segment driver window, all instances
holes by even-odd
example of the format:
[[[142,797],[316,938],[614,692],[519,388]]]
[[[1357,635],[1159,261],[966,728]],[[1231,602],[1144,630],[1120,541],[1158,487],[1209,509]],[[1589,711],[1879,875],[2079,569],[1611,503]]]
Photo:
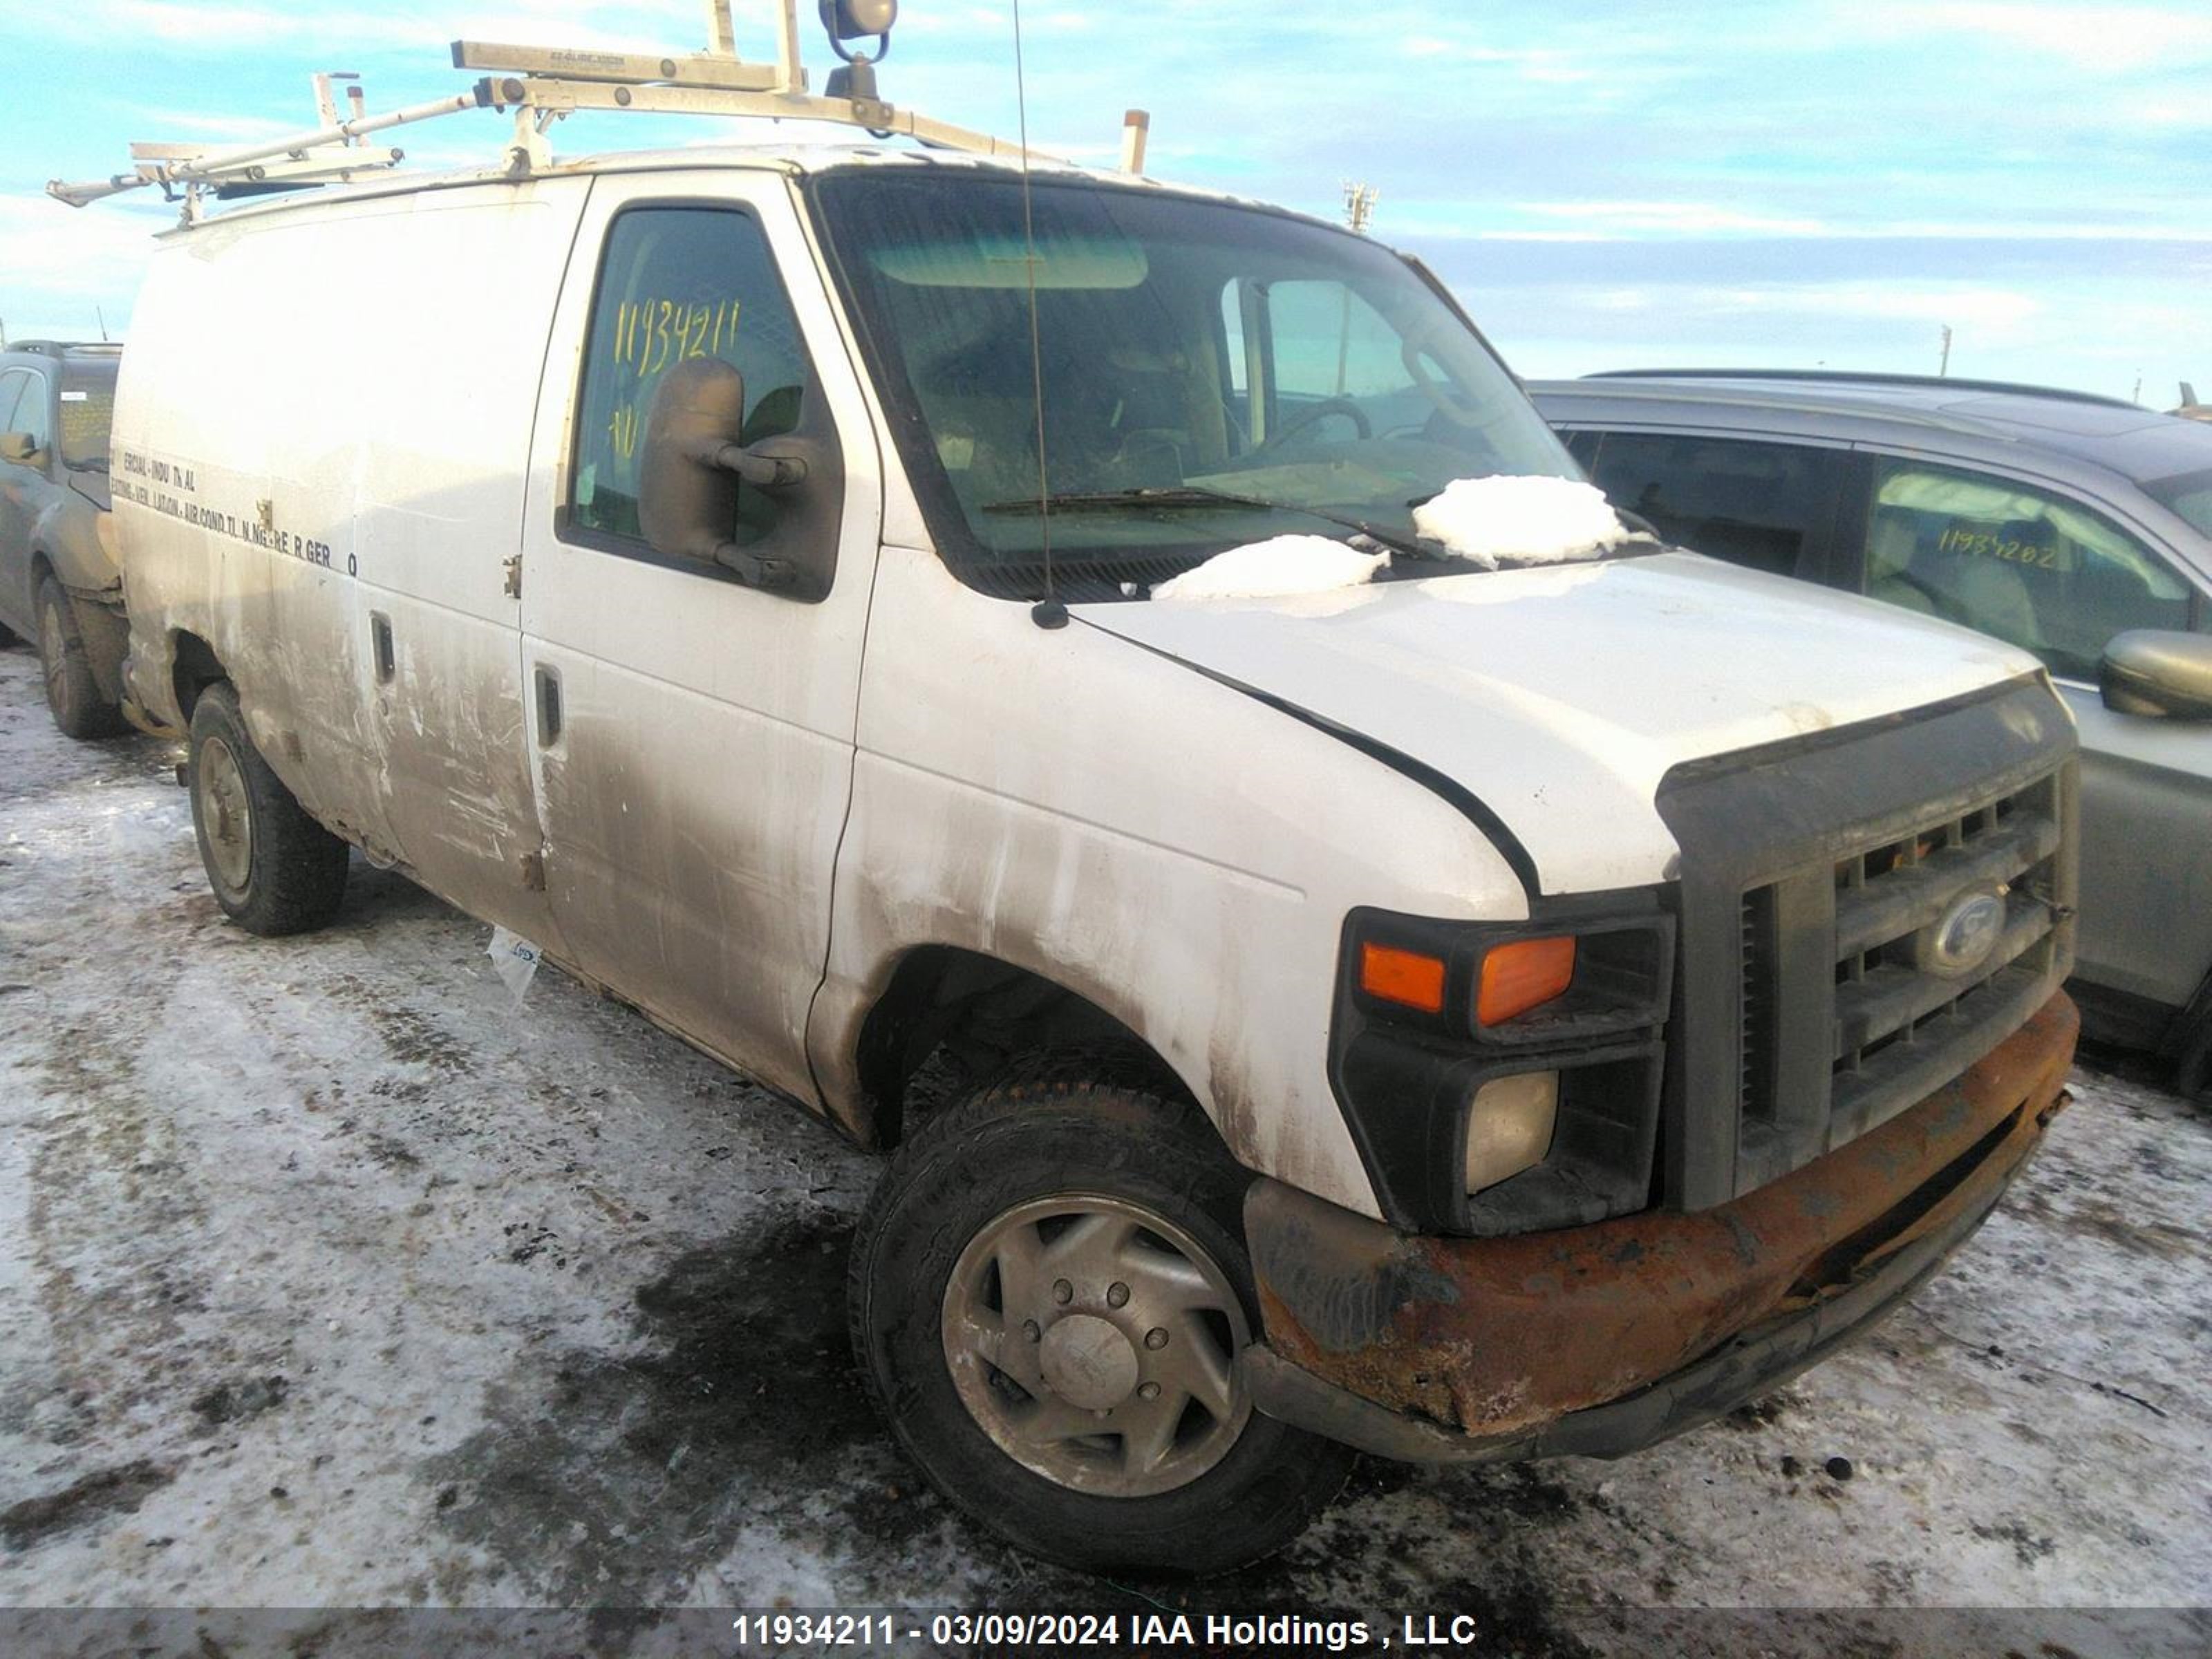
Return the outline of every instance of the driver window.
[[[2094,681],[2105,646],[2114,635],[2132,629],[2185,629],[2189,626],[2190,592],[2158,556],[2108,520],[2079,503],[2008,478],[1889,460],[1878,465],[1868,520],[1864,580],[1869,595],[1988,633],[2033,653],[2058,677]]]
[[[740,441],[748,444],[795,430],[809,374],[795,320],[762,228],[750,216],[726,208],[653,207],[627,210],[616,218],[607,238],[585,360],[569,506],[572,527],[629,539],[639,539],[636,495],[641,443],[659,377],[669,366],[690,357],[714,356],[732,363],[744,376],[745,407]],[[763,533],[775,510],[754,492],[744,492],[734,538],[742,544]]]
[[[1339,282],[1304,280],[1275,282],[1266,289],[1279,399],[1287,404],[1316,403],[1333,398],[1368,399],[1403,387],[1407,380],[1400,336],[1368,302]]]

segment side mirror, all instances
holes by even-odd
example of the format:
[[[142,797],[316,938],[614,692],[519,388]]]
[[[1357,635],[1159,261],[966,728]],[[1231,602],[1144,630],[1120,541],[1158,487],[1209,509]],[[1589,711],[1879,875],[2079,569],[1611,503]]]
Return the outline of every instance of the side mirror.
[[[2100,665],[2100,688],[2105,706],[2124,714],[2190,720],[2212,720],[2212,635],[2174,631],[2141,629],[2118,634],[2108,645]]]
[[[790,561],[754,553],[733,542],[741,483],[771,491],[793,489],[806,477],[806,461],[787,447],[775,454],[747,448],[740,443],[744,404],[744,378],[737,368],[720,359],[702,356],[674,365],[661,375],[649,409],[643,441],[639,485],[639,526],[647,541],[658,553],[720,565],[754,586],[775,590],[793,586],[796,574]]]
[[[0,461],[16,463],[27,463],[39,454],[40,447],[31,433],[18,431],[0,434]]]

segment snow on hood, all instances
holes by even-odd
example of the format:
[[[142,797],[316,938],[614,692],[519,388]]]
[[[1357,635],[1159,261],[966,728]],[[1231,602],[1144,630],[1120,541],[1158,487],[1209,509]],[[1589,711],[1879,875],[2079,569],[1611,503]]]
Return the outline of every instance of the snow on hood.
[[[1491,570],[1503,564],[1546,564],[1590,559],[1632,537],[1599,489],[1583,481],[1543,476],[1496,476],[1456,481],[1413,510],[1413,524],[1419,537],[1438,543],[1457,556]]]
[[[1669,878],[1678,848],[1653,805],[1658,782],[1673,766],[1940,701],[2038,672],[2033,658],[1986,637],[1873,602],[1677,552],[1637,558],[1390,581],[1334,592],[1204,605],[1107,604],[1079,607],[1083,622],[1267,694],[1407,754],[1461,782],[1498,815],[1530,853],[1545,892],[1581,892],[1654,883]]]
[[[1318,536],[1292,534],[1231,549],[1151,589],[1153,599],[1185,600],[1279,597],[1352,587],[1369,582],[1389,562],[1389,554],[1364,554],[1342,542]]]

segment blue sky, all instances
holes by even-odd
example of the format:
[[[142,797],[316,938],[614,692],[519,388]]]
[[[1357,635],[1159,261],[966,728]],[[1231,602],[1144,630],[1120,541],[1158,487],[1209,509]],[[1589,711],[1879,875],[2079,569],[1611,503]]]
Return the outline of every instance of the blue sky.
[[[1934,371],[1942,324],[1954,329],[1952,373],[2070,385],[2170,405],[2181,378],[2212,392],[2212,4],[2035,4],[2033,0],[1783,0],[1683,6],[1377,1],[1202,6],[1166,0],[1024,0],[1031,134],[1040,149],[1109,161],[1125,105],[1153,112],[1152,173],[1334,214],[1346,178],[1377,186],[1376,234],[1419,252],[1451,283],[1517,370],[1533,376],[1688,362]],[[157,201],[127,198],[73,212],[41,198],[45,179],[116,171],[132,137],[236,141],[311,124],[307,76],[319,68],[361,72],[377,109],[463,88],[444,52],[452,37],[684,49],[703,42],[702,6],[569,0],[489,7],[453,0],[338,5],[322,0],[80,0],[11,6],[0,25],[0,314],[11,335],[94,330],[95,306],[124,333],[149,234],[168,220]],[[969,0],[908,0],[883,82],[886,96],[941,118],[1011,134],[1016,125],[1010,9]],[[713,126],[611,115],[572,120],[554,132],[556,153],[694,140]],[[393,136],[422,165],[473,163],[495,152],[502,119],[461,115]],[[771,55],[768,7],[737,0],[740,53]],[[802,32],[817,84],[830,62],[805,3]]]

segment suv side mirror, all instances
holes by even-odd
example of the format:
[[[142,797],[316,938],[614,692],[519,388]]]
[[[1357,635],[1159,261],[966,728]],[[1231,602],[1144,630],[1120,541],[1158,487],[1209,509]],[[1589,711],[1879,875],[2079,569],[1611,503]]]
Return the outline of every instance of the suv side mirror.
[[[792,561],[733,542],[741,485],[776,492],[795,489],[805,481],[809,469],[803,446],[787,441],[748,447],[740,442],[744,404],[744,377],[735,367],[718,358],[702,356],[675,364],[661,375],[647,415],[640,471],[638,507],[641,532],[656,552],[721,566],[750,585],[775,592],[799,586],[800,574]]]
[[[30,463],[40,453],[40,447],[33,435],[27,432],[18,431],[0,434],[0,461],[16,463]]]
[[[2142,629],[2119,634],[2108,644],[2100,665],[2100,687],[2105,705],[2120,714],[2188,720],[2212,720],[2212,635],[2174,631]]]

